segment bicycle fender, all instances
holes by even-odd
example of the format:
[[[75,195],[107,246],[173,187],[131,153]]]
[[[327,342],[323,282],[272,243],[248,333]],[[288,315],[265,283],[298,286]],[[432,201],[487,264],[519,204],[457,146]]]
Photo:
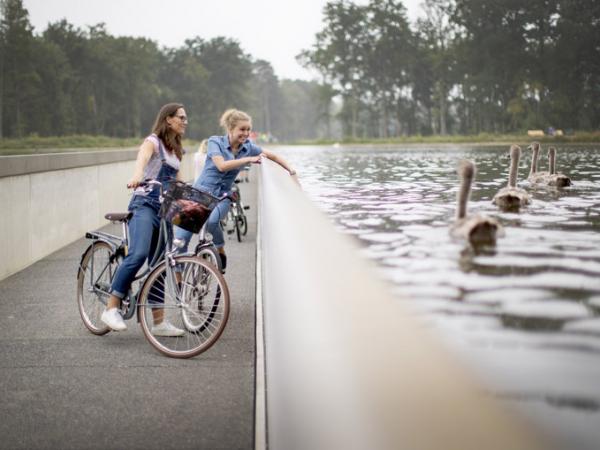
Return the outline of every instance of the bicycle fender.
[[[112,251],[116,253],[117,247],[114,243],[107,240],[100,238],[96,236],[92,236],[92,233],[86,233],[86,238],[93,239],[93,241],[85,250],[82,254],[79,263],[77,271],[77,277],[81,275],[83,259],[90,249],[99,242],[103,242],[109,245]]]

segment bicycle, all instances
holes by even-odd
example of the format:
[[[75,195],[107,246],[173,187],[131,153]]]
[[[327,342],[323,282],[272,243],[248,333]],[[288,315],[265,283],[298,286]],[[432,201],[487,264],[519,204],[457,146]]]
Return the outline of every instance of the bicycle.
[[[216,342],[224,330],[229,316],[230,306],[230,296],[228,287],[217,265],[210,261],[219,262],[218,255],[214,256],[211,242],[205,238],[203,243],[197,247],[198,253],[177,254],[177,242],[173,242],[170,222],[196,233],[201,229],[214,206],[226,197],[219,199],[178,181],[173,181],[170,189],[163,195],[161,183],[154,181],[149,181],[141,184],[147,186],[159,185],[161,202],[159,238],[155,252],[145,270],[137,275],[128,294],[121,302],[121,312],[125,321],[136,315],[146,338],[155,349],[167,356],[177,358],[190,358],[207,350]],[[100,231],[87,232],[85,236],[93,241],[82,255],[77,276],[77,300],[80,314],[87,329],[95,335],[105,335],[111,329],[99,319],[107,302],[112,281],[117,268],[127,253],[129,240],[128,223],[134,213],[108,213],[104,217],[114,223],[121,223],[122,235],[118,236]],[[181,337],[163,337],[152,334],[152,328],[156,319],[168,320],[186,332]]]
[[[239,188],[237,184],[241,181],[237,178],[231,190],[232,194],[232,200],[226,216],[222,219],[221,224],[222,228],[226,230],[227,234],[231,234],[235,231],[238,242],[242,242],[242,236],[247,235],[248,227],[247,218],[243,210],[249,210],[250,206],[243,205]],[[229,225],[231,228],[227,229]]]
[[[226,273],[222,266],[222,261],[217,249],[212,240],[212,236],[206,231],[205,226],[203,226],[199,233],[198,241],[195,247],[194,254],[199,257],[211,264],[217,268],[221,274]]]

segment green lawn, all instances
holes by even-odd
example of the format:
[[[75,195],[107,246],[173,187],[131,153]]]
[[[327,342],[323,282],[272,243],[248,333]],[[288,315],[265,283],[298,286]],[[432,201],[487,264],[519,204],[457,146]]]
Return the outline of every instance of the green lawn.
[[[143,138],[139,137],[131,138],[116,138],[105,136],[73,135],[72,136],[54,137],[28,137],[20,139],[0,139],[0,155],[23,155],[49,153],[71,152],[80,151],[96,151],[100,149],[118,149],[134,147],[139,147]],[[184,140],[184,147],[195,150],[198,146],[198,142],[190,140]]]

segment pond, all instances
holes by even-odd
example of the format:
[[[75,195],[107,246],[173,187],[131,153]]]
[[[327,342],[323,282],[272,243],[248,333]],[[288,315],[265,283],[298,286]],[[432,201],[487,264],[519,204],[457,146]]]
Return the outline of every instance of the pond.
[[[530,185],[527,179],[532,154],[525,143],[519,167],[519,185],[530,193],[533,202],[519,212],[503,212],[491,203],[494,194],[507,183],[509,161],[508,146],[304,147],[282,147],[277,150],[298,170],[303,188],[322,210],[329,215],[340,231],[354,235],[362,245],[364,255],[376,261],[382,277],[392,281],[399,301],[412,301],[423,313],[428,324],[442,334],[445,343],[474,370],[492,395],[529,417],[554,437],[561,448],[596,448],[600,435],[600,145],[557,145],[557,169],[573,178],[573,185],[563,189]],[[461,158],[476,162],[477,170],[468,211],[482,213],[500,220],[506,235],[498,239],[497,246],[477,249],[452,239],[447,230],[454,220],[459,182],[456,169]],[[543,145],[540,160],[541,170],[547,170],[546,149]]]

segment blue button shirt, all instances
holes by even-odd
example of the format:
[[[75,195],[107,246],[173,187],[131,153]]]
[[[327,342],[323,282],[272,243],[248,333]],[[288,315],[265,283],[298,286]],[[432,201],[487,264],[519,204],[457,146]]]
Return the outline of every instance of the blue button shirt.
[[[194,187],[210,193],[219,197],[230,191],[231,187],[239,172],[241,167],[228,171],[220,172],[212,160],[212,156],[222,156],[225,161],[252,156],[259,156],[263,150],[248,139],[239,149],[238,153],[234,157],[229,140],[228,135],[223,136],[213,136],[209,138],[208,143],[207,156],[203,170],[199,177],[195,180]]]

